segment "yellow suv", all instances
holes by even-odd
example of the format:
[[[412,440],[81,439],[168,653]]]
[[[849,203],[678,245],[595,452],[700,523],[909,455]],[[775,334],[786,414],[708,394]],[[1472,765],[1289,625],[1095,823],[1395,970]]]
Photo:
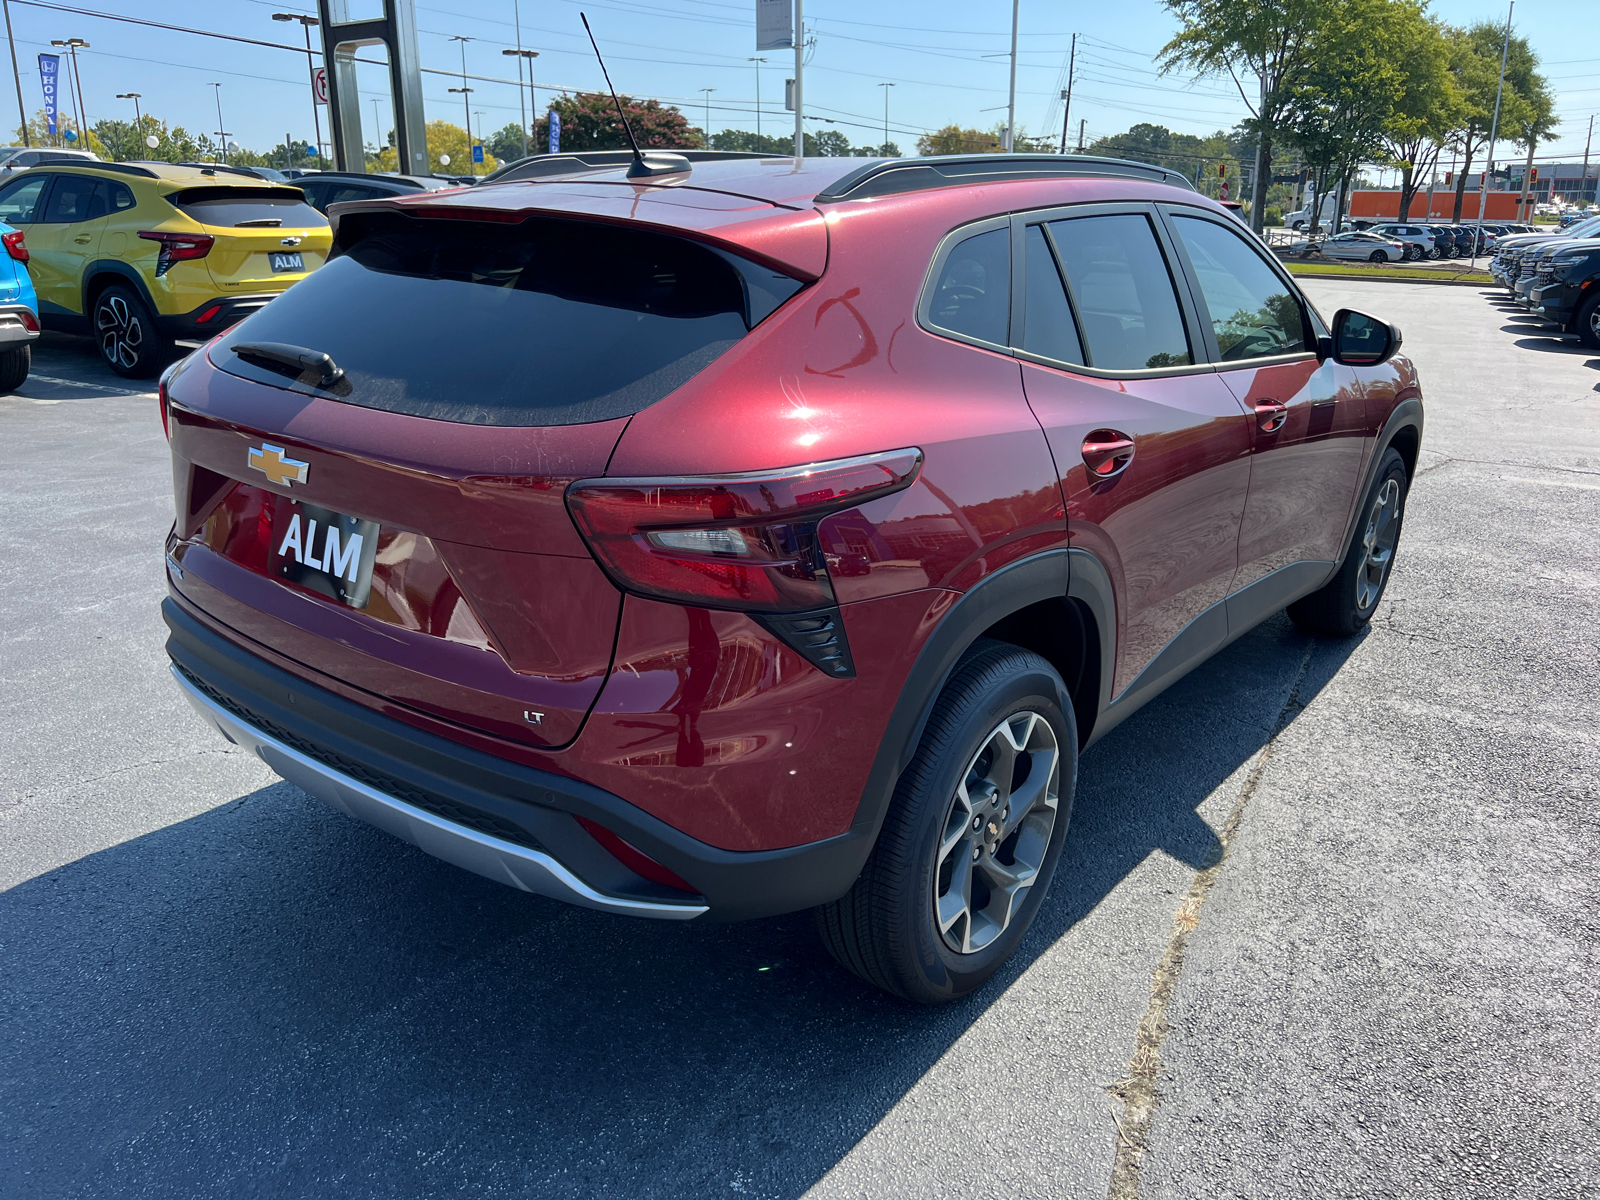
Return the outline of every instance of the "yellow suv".
[[[224,167],[188,167],[159,163],[51,163],[17,173],[0,186],[0,221],[24,230],[44,328],[93,336],[111,369],[127,377],[153,376],[170,359],[177,339],[205,340],[259,308],[324,262],[332,242],[328,219],[308,204],[300,188],[273,183]]]

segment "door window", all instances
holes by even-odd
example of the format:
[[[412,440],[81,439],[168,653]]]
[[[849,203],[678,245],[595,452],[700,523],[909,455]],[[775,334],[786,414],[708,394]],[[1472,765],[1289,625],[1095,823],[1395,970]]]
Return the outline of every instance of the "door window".
[[[17,180],[0,190],[0,222],[13,225],[32,223],[35,219],[35,211],[49,176],[35,176]]]
[[[1009,229],[1001,228],[974,235],[959,243],[946,257],[929,301],[927,320],[941,330],[1003,346],[1008,340],[1010,286]]]
[[[1054,255],[1048,243],[1042,225],[1030,225],[1026,232],[1026,301],[1022,350],[1061,362],[1082,364],[1084,360],[1076,325]]]
[[[62,174],[56,177],[56,183],[47,202],[43,219],[44,223],[73,223],[105,216],[108,210],[101,180],[94,177]]]
[[[1230,362],[1306,351],[1307,347],[1305,323],[1300,302],[1281,279],[1240,235],[1215,222],[1178,215],[1173,222],[1190,257],[1223,361]]]
[[[1138,370],[1188,365],[1193,361],[1172,278],[1148,218],[1141,214],[1114,214],[1051,221],[1050,231],[1081,322],[1090,367],[1115,370]]]

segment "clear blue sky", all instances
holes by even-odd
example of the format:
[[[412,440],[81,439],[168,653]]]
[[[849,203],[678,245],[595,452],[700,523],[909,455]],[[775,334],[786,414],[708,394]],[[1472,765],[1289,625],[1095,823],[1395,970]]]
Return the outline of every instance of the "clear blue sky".
[[[890,137],[911,154],[918,132],[950,123],[989,126],[1004,118],[1011,5],[1005,0],[847,0],[808,0],[805,17],[816,42],[806,73],[807,113],[835,119],[854,145],[881,141],[885,91],[889,97]],[[12,2],[11,13],[28,111],[41,106],[35,56],[54,38],[82,37],[92,44],[79,58],[88,118],[132,117],[132,102],[113,98],[117,92],[141,91],[144,110],[201,132],[218,129],[213,82],[220,82],[224,122],[236,141],[256,149],[312,134],[305,54],[147,28]],[[696,126],[705,123],[704,88],[711,88],[711,127],[755,129],[754,0],[520,0],[523,45],[541,51],[536,67],[543,100],[551,86],[595,90],[602,84],[577,16],[588,11],[620,90],[678,103]],[[1232,125],[1246,113],[1230,81],[1157,76],[1151,59],[1176,26],[1158,0],[1079,4],[1022,0],[1017,123],[1031,133],[1060,132],[1070,33],[1080,33],[1072,125],[1085,118],[1089,139],[1117,132],[1142,119],[1198,135]],[[1600,110],[1600,40],[1594,36],[1592,0],[1520,0],[1515,27],[1531,39],[1559,96],[1560,132],[1539,154],[1581,155],[1589,115]],[[516,73],[500,49],[514,44],[514,0],[421,0],[417,10],[423,66],[459,71],[462,51],[450,35],[467,34],[467,70],[504,79]],[[292,44],[303,42],[299,24],[272,22],[273,11],[314,11],[314,0],[215,0],[207,4],[169,0],[77,0],[71,7]],[[762,72],[763,132],[778,133],[793,125],[782,109],[782,80],[792,72],[792,54],[773,50]],[[474,81],[474,127],[497,128],[519,117],[516,86]],[[387,131],[393,126],[384,76],[379,68],[362,68],[363,114]],[[1499,0],[1436,0],[1432,10],[1453,23],[1505,19]],[[462,101],[445,90],[458,80],[425,75],[427,116],[462,122]],[[352,16],[377,11],[377,0],[351,0]],[[15,92],[0,88],[0,113],[15,113]]]

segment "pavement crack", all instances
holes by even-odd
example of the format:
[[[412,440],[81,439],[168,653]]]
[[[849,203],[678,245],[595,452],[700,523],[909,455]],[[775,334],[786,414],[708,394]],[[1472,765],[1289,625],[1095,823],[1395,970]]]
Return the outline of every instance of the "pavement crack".
[[[1170,1029],[1167,1013],[1184,964],[1189,937],[1199,925],[1203,904],[1228,860],[1230,849],[1247,809],[1273,757],[1280,734],[1305,706],[1299,697],[1315,650],[1314,644],[1305,651],[1288,694],[1272,726],[1271,734],[1251,767],[1218,838],[1221,850],[1214,864],[1197,872],[1175,913],[1165,951],[1152,976],[1148,1006],[1140,1022],[1126,1078],[1106,1086],[1106,1090],[1124,1105],[1124,1119],[1116,1120],[1118,1135],[1107,1200],[1138,1200],[1142,1169],[1150,1151],[1149,1136],[1160,1101],[1161,1048]]]

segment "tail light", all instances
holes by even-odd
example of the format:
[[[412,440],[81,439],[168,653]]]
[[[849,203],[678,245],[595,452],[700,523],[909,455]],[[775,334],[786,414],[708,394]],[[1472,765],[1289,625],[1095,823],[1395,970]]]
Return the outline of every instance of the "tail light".
[[[204,258],[208,255],[215,241],[211,235],[153,231],[138,231],[138,237],[159,243],[156,273],[158,277],[164,275],[173,263],[178,261]]]
[[[0,241],[11,258],[20,262],[27,263],[31,258],[25,242],[25,233],[19,229],[0,235]]]
[[[164,371],[159,380],[157,389],[158,403],[164,436],[170,443],[169,393],[167,380],[171,367],[168,371]]]
[[[750,474],[669,478],[578,480],[566,491],[569,510],[599,564],[619,587],[634,594],[706,607],[747,611],[821,669],[840,678],[854,675],[817,530],[825,516],[903,490],[914,481],[923,459],[920,449],[910,449]]]

